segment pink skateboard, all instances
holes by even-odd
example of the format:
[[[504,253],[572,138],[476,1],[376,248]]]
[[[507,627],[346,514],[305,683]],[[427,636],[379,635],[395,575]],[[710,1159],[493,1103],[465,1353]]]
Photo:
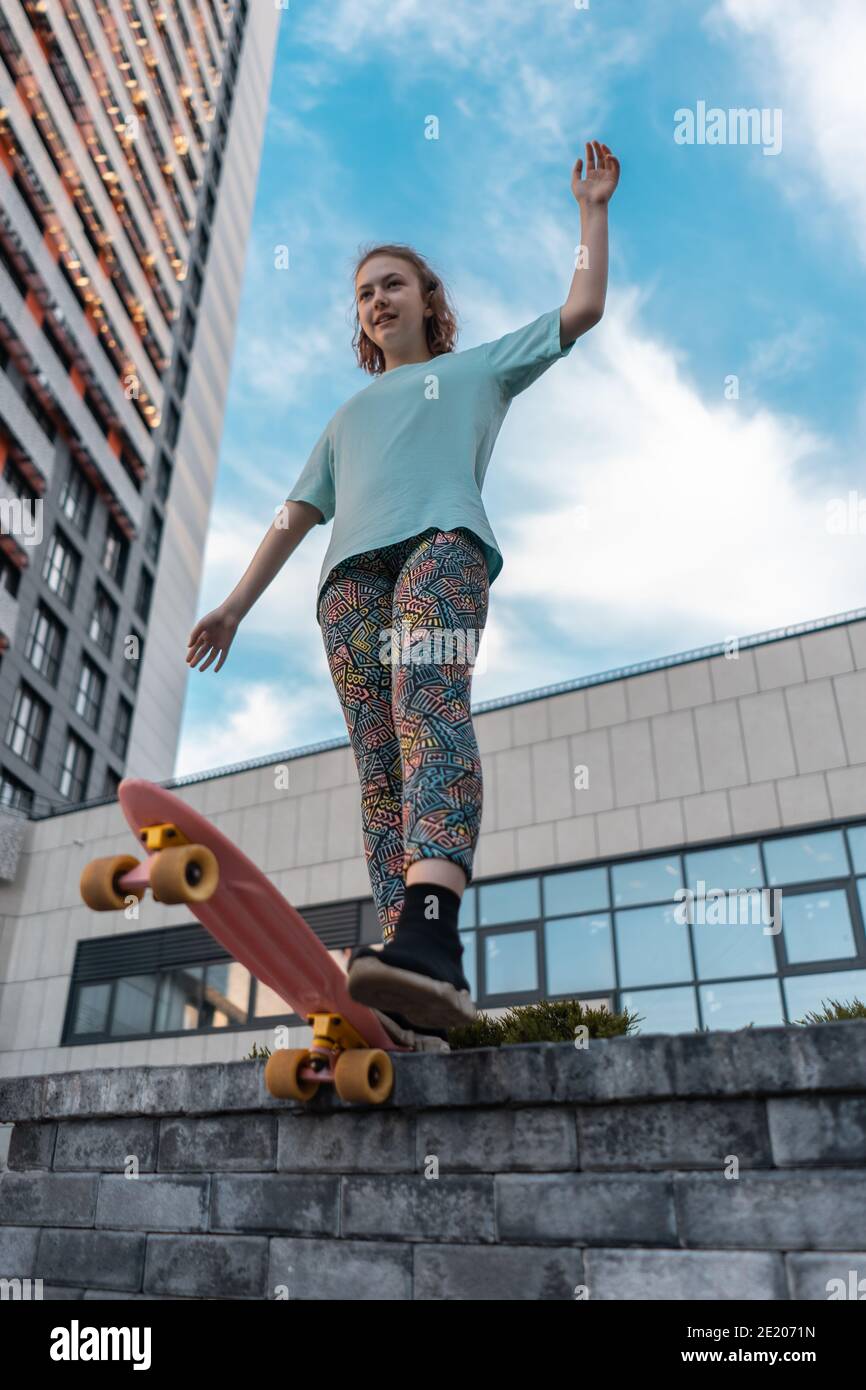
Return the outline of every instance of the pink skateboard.
[[[310,1100],[322,1082],[332,1082],[342,1100],[379,1103],[388,1098],[394,1085],[390,1052],[412,1050],[421,1042],[376,1011],[349,998],[345,974],[310,927],[257,866],[204,817],[171,792],[147,780],[126,778],[119,783],[118,800],[130,827],[147,852],[143,861],[127,854],[92,860],[81,873],[80,890],[84,902],[94,910],[122,910],[131,896],[140,900],[149,886],[157,902],[184,903],[220,944],[312,1026],[314,1035],[310,1048],[276,1050],[268,1060],[264,1077],[270,1093],[283,1098]]]

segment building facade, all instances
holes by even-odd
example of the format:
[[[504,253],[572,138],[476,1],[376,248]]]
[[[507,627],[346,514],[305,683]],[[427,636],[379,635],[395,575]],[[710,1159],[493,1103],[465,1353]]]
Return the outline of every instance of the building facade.
[[[114,792],[123,774],[165,778],[173,771],[187,671],[179,657],[193,624],[218,456],[244,260],[253,206],[279,16],[276,6],[217,0],[61,0],[47,7],[29,0],[3,0],[0,29],[0,803],[34,815]]]
[[[484,807],[474,875],[459,917],[467,972],[478,1008],[492,1011],[545,998],[574,998],[632,1012],[642,1033],[740,1028],[794,1022],[834,1000],[866,999],[866,610],[479,705],[473,712],[484,772]],[[287,1025],[289,1046],[308,1041],[309,1029],[209,936],[187,909],[145,899],[126,913],[93,913],[80,900],[78,886],[83,865],[96,856],[132,852],[132,840],[115,799],[27,822],[20,854],[0,889],[0,1075],[28,1075],[95,1067],[233,1060],[248,1056],[254,1043],[274,1047],[274,1025]],[[352,751],[345,739],[167,784],[235,841],[302,912],[339,960],[358,941],[380,939],[361,842],[359,785]]]

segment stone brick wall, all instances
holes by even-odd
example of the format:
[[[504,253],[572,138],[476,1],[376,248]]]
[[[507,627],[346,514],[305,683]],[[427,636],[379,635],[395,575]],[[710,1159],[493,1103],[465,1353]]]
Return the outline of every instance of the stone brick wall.
[[[592,1041],[584,1050],[564,1043],[397,1057],[395,1093],[384,1107],[345,1106],[325,1087],[309,1107],[274,1100],[264,1089],[261,1062],[96,1070],[0,1080],[0,1122],[13,1123],[7,1168],[0,1175],[0,1278],[42,1278],[45,1298],[378,1299],[690,1299],[823,1300],[866,1279],[866,1022]],[[124,1176],[132,1156],[139,1176]]]

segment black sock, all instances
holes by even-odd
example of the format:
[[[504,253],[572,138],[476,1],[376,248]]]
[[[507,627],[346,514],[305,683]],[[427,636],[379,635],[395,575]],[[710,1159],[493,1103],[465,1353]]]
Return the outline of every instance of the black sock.
[[[461,899],[455,892],[439,884],[416,882],[406,887],[404,903],[394,933],[404,935],[410,927],[414,930],[420,928],[427,933],[441,932],[443,939],[449,940],[457,937],[457,925]]]
[[[392,941],[384,948],[386,957],[396,964],[411,969],[421,964],[436,978],[449,979],[460,988],[469,988],[460,964],[464,949],[458,931],[459,896],[454,891],[434,883],[415,883],[406,888],[405,899]]]

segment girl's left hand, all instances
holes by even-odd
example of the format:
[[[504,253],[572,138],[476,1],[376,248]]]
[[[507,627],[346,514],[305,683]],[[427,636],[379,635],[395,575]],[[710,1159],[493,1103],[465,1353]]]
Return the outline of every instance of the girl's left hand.
[[[587,165],[585,178],[582,178],[583,160],[577,160],[572,173],[571,189],[580,207],[604,205],[610,200],[617,186],[620,172],[620,163],[607,146],[597,141],[586,142]]]

